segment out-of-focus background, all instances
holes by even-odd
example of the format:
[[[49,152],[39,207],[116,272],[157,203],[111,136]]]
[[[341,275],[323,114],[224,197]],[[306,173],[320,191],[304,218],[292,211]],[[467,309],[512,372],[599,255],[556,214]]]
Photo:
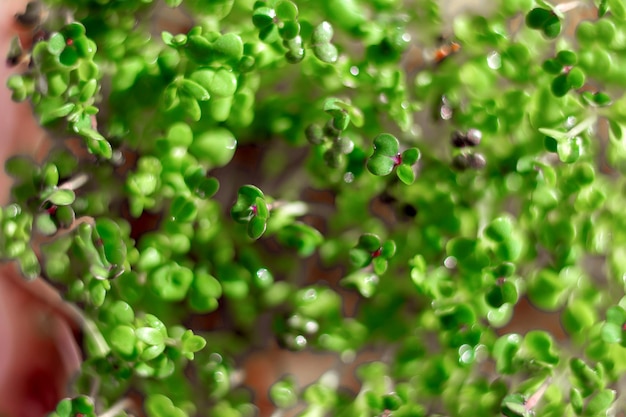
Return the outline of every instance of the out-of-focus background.
[[[64,394],[68,381],[78,368],[80,362],[79,351],[75,341],[70,310],[63,304],[58,294],[41,280],[28,283],[23,280],[13,264],[0,264],[0,417],[40,417],[51,411]],[[28,103],[16,104],[11,101],[10,92],[5,86],[8,76],[14,71],[21,71],[21,67],[9,68],[5,63],[11,37],[16,34],[26,35],[14,22],[14,15],[23,10],[27,2],[22,0],[0,0],[0,56],[2,60],[0,66],[0,164],[4,167],[4,161],[11,155],[17,153],[36,155],[40,153],[44,132],[39,129],[32,116]],[[10,182],[3,169],[0,169],[0,204],[6,204],[9,196]]]

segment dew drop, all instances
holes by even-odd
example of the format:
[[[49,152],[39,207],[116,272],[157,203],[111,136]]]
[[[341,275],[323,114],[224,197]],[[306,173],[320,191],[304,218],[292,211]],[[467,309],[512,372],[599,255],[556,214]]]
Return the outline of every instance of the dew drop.
[[[294,342],[297,347],[302,348],[306,346],[307,342],[305,337],[301,335],[299,335],[295,337]]]
[[[416,78],[415,82],[417,86],[422,87],[430,85],[432,82],[433,78],[431,73],[424,71],[418,74]]]
[[[488,66],[492,69],[496,70],[500,68],[501,68],[501,56],[497,52],[493,51],[487,56],[487,60]]]
[[[343,177],[344,182],[348,183],[352,183],[354,180],[354,174],[351,172],[346,172]]]
[[[519,174],[515,173],[510,173],[512,174],[507,175],[505,181],[505,185],[506,187],[509,191],[514,193],[520,190],[523,184],[523,180],[521,176]]]
[[[447,256],[444,261],[444,265],[446,268],[451,269],[455,268],[457,264],[457,260],[456,258],[452,256]]]
[[[218,371],[214,373],[213,378],[214,378],[216,382],[220,383],[221,382],[225,382],[227,379],[226,373],[222,371]]]
[[[346,350],[341,353],[341,361],[346,364],[352,363],[356,358],[356,354],[354,350]]]
[[[237,145],[237,141],[238,140],[234,139],[233,140],[228,143],[227,142],[226,149],[231,150],[232,150],[236,149]]]
[[[304,329],[307,333],[312,334],[316,333],[319,329],[319,326],[317,322],[312,320],[308,320],[304,326]]]
[[[7,218],[13,218],[18,216],[21,212],[21,208],[19,205],[15,204],[11,204],[5,208],[5,214]]]
[[[466,344],[463,344],[459,349],[459,361],[463,364],[468,364],[472,362],[474,356],[472,347]]]
[[[260,268],[262,269],[257,270],[256,275],[259,281],[260,282],[264,283],[268,283],[272,281],[272,276],[270,272],[266,269],[264,268]]]
[[[303,321],[302,317],[296,314],[294,314],[287,319],[287,323],[290,327],[294,328],[298,328],[302,326],[302,321]]]
[[[453,112],[452,108],[446,105],[442,105],[440,109],[440,117],[444,120],[449,120],[452,118]]]
[[[352,66],[349,71],[351,75],[355,76],[359,75],[359,68],[356,66]]]
[[[317,297],[317,291],[314,289],[308,289],[303,295],[303,300],[308,301],[312,301],[316,299]]]

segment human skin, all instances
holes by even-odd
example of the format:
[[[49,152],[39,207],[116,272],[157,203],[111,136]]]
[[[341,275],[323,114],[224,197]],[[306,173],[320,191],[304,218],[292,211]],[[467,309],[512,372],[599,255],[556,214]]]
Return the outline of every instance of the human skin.
[[[65,305],[57,293],[40,278],[28,283],[22,278],[14,264],[0,263],[0,417],[42,417],[53,410],[59,399],[65,396],[68,383],[79,368],[81,357],[73,334],[79,330],[71,310]],[[18,34],[27,42],[28,32],[15,24],[14,15],[23,10],[27,1],[21,0],[0,0],[0,111],[0,166],[11,155],[18,154],[37,155],[41,148],[45,135],[35,121],[28,103],[12,103],[10,91],[5,87],[7,78],[14,72],[24,70],[23,66],[9,68],[4,62],[12,35]],[[0,173],[0,204],[5,205],[9,200],[11,180],[1,168]]]

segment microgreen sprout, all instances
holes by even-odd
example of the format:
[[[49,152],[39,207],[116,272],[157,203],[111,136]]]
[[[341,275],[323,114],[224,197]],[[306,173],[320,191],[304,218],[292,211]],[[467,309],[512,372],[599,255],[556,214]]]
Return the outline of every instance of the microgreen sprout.
[[[626,8],[621,0],[551,2],[543,0],[500,0],[474,13],[453,14],[444,1],[420,0],[253,1],[153,0],[100,1],[34,0],[15,18],[22,31],[8,43],[7,62],[14,72],[6,81],[13,100],[31,105],[35,121],[49,133],[50,151],[37,157],[11,156],[4,165],[13,182],[8,203],[0,207],[0,260],[16,262],[26,279],[41,278],[51,283],[77,312],[84,362],[52,415],[58,417],[144,414],[148,417],[288,415],[315,416],[601,416],[622,410],[626,401],[620,390],[626,365],[625,216],[626,128],[625,70]],[[276,358],[288,357],[299,360],[310,352],[332,353],[337,360],[312,380]],[[267,376],[285,375],[256,386],[259,354]]]

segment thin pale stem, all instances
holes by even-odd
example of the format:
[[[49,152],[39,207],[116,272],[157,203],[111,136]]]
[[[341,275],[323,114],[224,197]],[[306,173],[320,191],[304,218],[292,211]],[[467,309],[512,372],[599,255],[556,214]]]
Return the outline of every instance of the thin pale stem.
[[[87,181],[88,179],[88,175],[83,173],[81,173],[60,185],[58,188],[60,189],[64,189],[75,190],[79,188],[84,185]]]
[[[114,417],[118,415],[121,411],[129,409],[134,406],[134,402],[129,398],[124,398],[116,403],[110,408],[106,411],[97,417]]]
[[[570,130],[567,133],[570,138],[576,137],[577,136],[581,133],[590,128],[597,120],[597,115],[593,115],[588,117],[579,123]]]
[[[268,210],[280,209],[281,213],[285,215],[297,217],[306,214],[309,210],[308,206],[306,203],[298,201],[299,202],[276,201],[268,204],[267,205]]]
[[[566,13],[577,8],[578,7],[582,6],[584,4],[580,1],[571,1],[566,3],[562,3],[554,7],[558,10],[563,13]]]
[[[96,351],[107,354],[110,350],[110,348],[108,344],[94,322],[92,320],[85,318],[83,328],[84,332],[91,338],[92,342],[96,347]]]
[[[524,406],[526,410],[530,411],[534,409],[545,393],[552,379],[548,378],[535,393],[530,396],[526,402]]]

